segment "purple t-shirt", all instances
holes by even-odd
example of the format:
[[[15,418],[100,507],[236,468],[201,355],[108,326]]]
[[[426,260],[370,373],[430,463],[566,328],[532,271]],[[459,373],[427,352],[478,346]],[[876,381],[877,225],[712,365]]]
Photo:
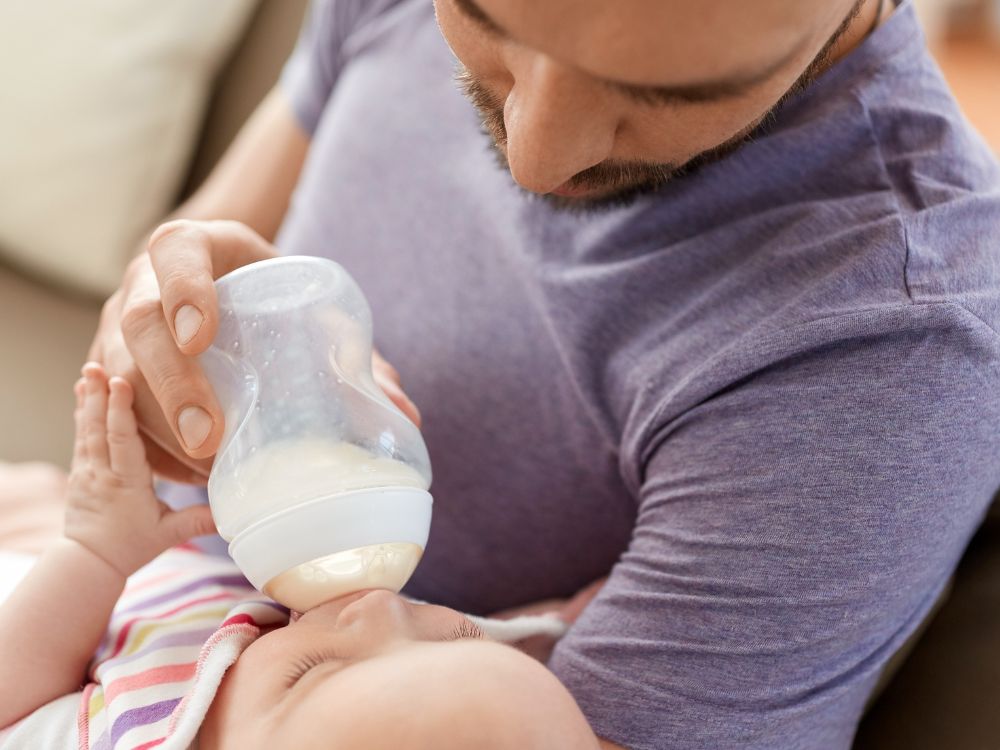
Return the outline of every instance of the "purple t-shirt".
[[[598,735],[630,748],[832,749],[849,747],[866,698],[886,661],[928,613],[1000,483],[1000,167],[963,118],[927,51],[911,5],[906,3],[862,45],[779,111],[771,128],[736,153],[626,207],[591,215],[565,214],[523,193],[496,163],[475,113],[453,82],[454,59],[436,27],[429,0],[336,0],[318,3],[281,83],[313,145],[277,243],[285,253],[326,255],[342,263],[363,288],[373,308],[376,345],[401,374],[405,389],[420,408],[434,472],[434,520],[427,553],[406,591],[466,611],[488,612],[549,597],[566,597],[610,570],[610,581],[557,648],[549,665],[571,690]]]

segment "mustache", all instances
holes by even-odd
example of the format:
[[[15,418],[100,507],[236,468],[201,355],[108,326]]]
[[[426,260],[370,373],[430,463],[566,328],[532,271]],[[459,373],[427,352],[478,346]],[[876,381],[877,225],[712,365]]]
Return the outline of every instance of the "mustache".
[[[608,160],[592,166],[578,173],[567,181],[568,186],[575,188],[607,188],[614,189],[640,185],[647,189],[665,182],[677,174],[679,165],[636,161]],[[503,104],[463,66],[456,68],[455,79],[461,89],[480,115],[482,127],[492,139],[500,164],[509,170],[509,164],[503,150],[509,140],[504,119]]]
[[[694,174],[706,166],[722,160],[755,138],[772,123],[774,110],[808,84],[810,71],[806,72],[800,81],[769,111],[723,143],[700,153],[682,163],[658,163],[643,161],[606,160],[581,171],[569,179],[566,184],[572,188],[584,189],[588,188],[603,189],[599,196],[587,199],[567,199],[550,194],[539,197],[560,208],[571,210],[609,209],[627,205],[640,196],[657,191],[667,183]],[[456,83],[478,112],[482,126],[491,143],[492,149],[500,167],[510,173],[510,167],[505,150],[509,138],[504,119],[504,104],[463,66],[459,64],[455,71]]]

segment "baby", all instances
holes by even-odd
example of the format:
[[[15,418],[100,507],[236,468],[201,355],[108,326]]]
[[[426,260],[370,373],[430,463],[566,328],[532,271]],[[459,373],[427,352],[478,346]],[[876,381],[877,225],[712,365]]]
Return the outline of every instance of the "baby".
[[[215,530],[209,510],[204,505],[174,512],[157,499],[132,409],[132,390],[124,378],[108,378],[99,365],[88,363],[77,386],[76,435],[63,536],[48,548],[0,609],[0,729],[0,747],[143,748],[279,748],[349,750],[420,748],[598,748],[598,743],[572,696],[540,662],[487,636],[495,623],[474,620],[445,607],[414,603],[388,591],[365,590],[323,603],[290,622],[287,611],[249,588],[230,561],[202,554],[187,541]]]

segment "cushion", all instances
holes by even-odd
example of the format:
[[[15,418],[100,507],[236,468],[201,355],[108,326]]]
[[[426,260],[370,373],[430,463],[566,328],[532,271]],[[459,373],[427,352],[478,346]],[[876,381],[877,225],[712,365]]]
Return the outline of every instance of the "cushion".
[[[170,211],[188,167],[214,78],[253,13],[259,0],[88,0],[11,0],[0,3],[0,67],[3,71],[0,126],[0,258],[34,274],[87,293],[105,297],[117,285],[124,267],[146,232]]]

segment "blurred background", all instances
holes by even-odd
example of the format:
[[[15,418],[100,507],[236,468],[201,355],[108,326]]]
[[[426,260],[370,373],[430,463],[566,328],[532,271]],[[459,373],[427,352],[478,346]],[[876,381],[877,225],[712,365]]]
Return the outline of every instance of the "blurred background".
[[[924,26],[929,45],[966,114],[983,134],[996,152],[1000,154],[1000,0],[916,0],[916,7]]]
[[[276,81],[302,23],[308,0],[87,0],[0,0],[0,325],[0,461],[45,461],[67,466],[72,443],[72,385],[85,358],[105,299],[117,286],[125,266],[146,233],[204,179],[250,112]],[[988,520],[967,553],[949,599],[862,724],[855,748],[980,750],[1000,745],[1000,520]],[[1000,155],[1000,0],[913,0],[924,24],[929,46],[969,118]]]

